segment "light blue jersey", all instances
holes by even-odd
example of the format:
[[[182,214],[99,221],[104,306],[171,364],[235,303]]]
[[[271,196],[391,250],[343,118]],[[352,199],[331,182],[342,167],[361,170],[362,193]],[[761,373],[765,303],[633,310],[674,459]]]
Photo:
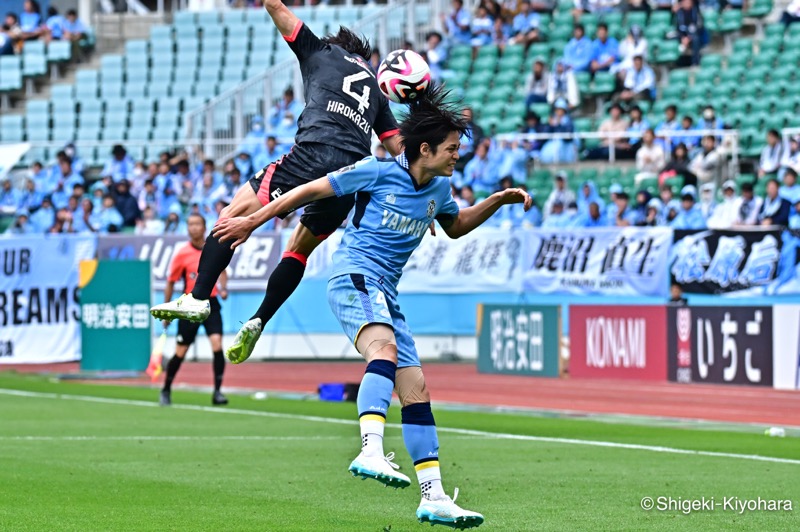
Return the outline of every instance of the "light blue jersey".
[[[409,172],[407,158],[402,154],[396,159],[380,159],[369,157],[329,175],[328,179],[337,196],[357,193],[355,213],[344,234],[341,246],[333,256],[334,270],[328,285],[328,299],[330,306],[350,340],[356,345],[360,331],[368,324],[381,323],[391,326],[394,331],[398,353],[398,367],[420,366],[419,357],[412,337],[396,299],[397,287],[403,268],[421,241],[433,220],[455,219],[460,209],[451,197],[449,178],[437,177],[422,187],[418,186]]]
[[[407,159],[402,154],[395,159],[380,159],[368,157],[350,166],[328,175],[329,182],[338,197],[356,193],[355,213],[345,232],[341,245],[334,255],[332,277],[355,273],[377,280],[394,295],[404,267],[413,252],[419,245],[433,219],[456,219],[459,209],[451,195],[450,183],[447,177],[437,177],[422,187],[418,186],[409,172]]]

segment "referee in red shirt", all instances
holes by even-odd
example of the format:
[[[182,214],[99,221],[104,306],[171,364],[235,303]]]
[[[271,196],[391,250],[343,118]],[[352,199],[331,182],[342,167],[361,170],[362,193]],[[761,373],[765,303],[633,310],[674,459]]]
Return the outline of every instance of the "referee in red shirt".
[[[164,295],[165,301],[171,301],[175,283],[183,279],[183,293],[190,293],[195,285],[201,253],[205,243],[206,231],[205,219],[197,214],[191,214],[187,221],[189,241],[173,256]],[[209,316],[202,324],[209,339],[213,353],[214,390],[212,401],[213,405],[224,405],[229,402],[220,390],[225,366],[222,344],[222,336],[223,328],[220,305],[217,295],[223,299],[227,299],[227,272],[223,270],[211,294]],[[176,352],[167,365],[166,378],[160,394],[160,406],[171,406],[171,386],[189,348],[195,339],[201,324],[179,319]],[[169,323],[165,321],[165,326]]]

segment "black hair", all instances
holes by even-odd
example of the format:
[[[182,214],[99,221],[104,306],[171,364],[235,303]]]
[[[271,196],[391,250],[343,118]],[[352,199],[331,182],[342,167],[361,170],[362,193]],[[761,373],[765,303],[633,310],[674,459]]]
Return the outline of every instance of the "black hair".
[[[675,113],[677,113],[677,106],[673,104],[669,104],[665,109],[665,111],[671,111]]]
[[[54,5],[53,7],[52,5],[48,7],[48,12],[47,10],[48,17],[52,17],[57,15],[59,14],[58,10]]]
[[[206,226],[206,221],[204,217],[201,214],[197,213],[190,213],[187,217],[187,223],[189,219],[193,217],[197,217],[201,219],[204,227]],[[192,205],[200,205],[196,203]]]
[[[181,160],[176,163],[176,167],[181,168],[189,169],[190,166],[187,160]]]
[[[12,12],[8,12],[6,15],[6,18],[12,18],[17,25],[19,23],[19,19],[17,15],[16,14]]]
[[[744,192],[752,192],[754,191],[754,187],[753,183],[749,181],[746,181],[741,184],[741,191]]]
[[[349,53],[357,55],[368,61],[372,53],[372,48],[367,38],[362,35],[360,36],[344,26],[340,26],[338,33],[325,36],[322,40],[326,44],[338,46],[342,48]]]
[[[607,31],[608,31],[608,27],[607,23],[603,22],[601,22],[597,24],[597,29],[603,28],[604,29]]]
[[[775,129],[771,129],[769,130],[768,130],[767,134],[775,137],[780,138],[780,133]]]
[[[207,159],[205,160],[204,161],[204,166],[210,166],[215,167],[215,163],[213,159]]]
[[[419,159],[421,147],[424,143],[428,144],[434,153],[439,145],[443,143],[448,135],[454,131],[462,135],[468,131],[467,121],[463,118],[463,111],[458,102],[448,101],[451,92],[443,90],[441,85],[431,84],[425,92],[409,106],[409,110],[400,125],[400,132],[404,140],[405,154],[410,164]]]
[[[580,24],[575,24],[573,28],[573,32],[576,29],[580,29],[583,34],[585,34],[585,29],[584,25],[579,23]]]
[[[75,9],[71,9],[66,12],[67,17],[68,16],[73,16],[77,18],[77,12]]]

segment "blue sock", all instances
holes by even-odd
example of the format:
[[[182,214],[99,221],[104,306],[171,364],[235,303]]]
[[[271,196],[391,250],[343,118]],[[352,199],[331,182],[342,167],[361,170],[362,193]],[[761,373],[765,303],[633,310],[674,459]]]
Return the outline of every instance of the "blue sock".
[[[435,422],[431,409],[430,403],[419,403],[406,406],[402,410],[402,428],[405,445],[414,463],[423,498],[432,499],[438,499],[445,496],[441,482],[441,474],[439,464],[439,445]]]
[[[396,364],[385,360],[374,360],[368,364],[360,386],[357,401],[362,441],[362,453],[366,456],[383,456],[383,436],[386,416],[391,400],[396,370]]]

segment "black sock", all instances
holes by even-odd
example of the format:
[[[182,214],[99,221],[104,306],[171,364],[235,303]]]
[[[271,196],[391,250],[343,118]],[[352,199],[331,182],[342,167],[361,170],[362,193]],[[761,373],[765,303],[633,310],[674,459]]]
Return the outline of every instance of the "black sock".
[[[235,251],[229,248],[232,242],[221,243],[214,235],[209,234],[201,254],[198,270],[198,275],[191,295],[196,299],[205,300],[209,299],[214,288],[221,274],[229,264]]]
[[[220,391],[221,386],[225,367],[225,361],[222,350],[218,351],[214,351],[213,354],[214,386],[215,391]]]
[[[269,278],[265,296],[259,308],[252,319],[257,317],[261,319],[262,325],[262,329],[294,291],[300,283],[302,279],[306,265],[305,262],[294,256],[284,256]]]
[[[181,366],[183,359],[175,355],[170,360],[167,366],[167,372],[165,381],[163,389],[166,391],[171,391],[171,386],[174,379]]]

